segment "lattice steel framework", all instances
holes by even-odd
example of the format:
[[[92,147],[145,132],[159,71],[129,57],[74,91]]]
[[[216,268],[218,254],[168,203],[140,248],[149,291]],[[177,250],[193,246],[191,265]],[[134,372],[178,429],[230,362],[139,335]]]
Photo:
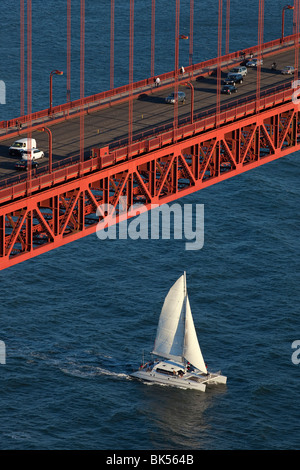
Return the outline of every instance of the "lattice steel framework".
[[[110,153],[108,148],[94,150],[94,157],[84,171],[75,165],[70,180],[44,190],[40,187],[31,186],[31,196],[19,198],[16,192],[12,201],[0,208],[0,268],[5,268],[95,232],[98,222],[105,216],[97,214],[97,206],[110,203],[118,214],[120,197],[126,196],[128,207],[136,203],[144,203],[149,209],[151,204],[162,204],[173,201],[186,195],[291,153],[299,149],[298,141],[300,130],[299,112],[296,105],[290,101],[238,120],[206,131],[197,133],[188,126],[180,130],[174,140],[173,131],[164,134],[151,141],[140,142],[138,147],[131,149],[136,155],[128,159],[128,148]],[[75,176],[84,173],[80,178]]]

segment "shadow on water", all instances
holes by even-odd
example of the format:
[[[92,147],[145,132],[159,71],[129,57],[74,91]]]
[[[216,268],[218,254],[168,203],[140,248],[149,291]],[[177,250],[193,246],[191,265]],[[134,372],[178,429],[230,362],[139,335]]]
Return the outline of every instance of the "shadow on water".
[[[192,390],[183,390],[170,387],[153,384],[149,385],[145,384],[141,384],[142,389],[141,394],[141,403],[147,405],[140,410],[147,420],[151,421],[154,427],[151,437],[151,443],[154,448],[172,448],[176,449],[180,448],[201,449],[209,448],[210,432],[210,423],[205,412],[214,405],[214,396],[226,393],[226,387],[221,386],[207,388],[206,392],[200,392]],[[157,432],[153,432],[156,427]]]

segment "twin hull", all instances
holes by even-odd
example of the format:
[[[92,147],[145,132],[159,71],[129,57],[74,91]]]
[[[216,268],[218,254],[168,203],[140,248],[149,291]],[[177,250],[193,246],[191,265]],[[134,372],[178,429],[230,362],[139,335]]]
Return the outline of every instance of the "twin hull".
[[[199,378],[189,374],[184,377],[174,376],[168,376],[154,371],[148,372],[144,370],[139,370],[131,374],[131,376],[139,379],[164,385],[174,386],[178,388],[199,390],[205,392],[207,384],[226,384],[227,378],[218,374],[211,374],[206,378]]]

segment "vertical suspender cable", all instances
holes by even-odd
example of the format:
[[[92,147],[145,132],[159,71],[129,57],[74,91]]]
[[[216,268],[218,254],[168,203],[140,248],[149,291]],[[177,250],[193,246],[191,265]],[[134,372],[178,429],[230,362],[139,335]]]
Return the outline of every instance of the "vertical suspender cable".
[[[24,65],[24,23],[25,19],[24,10],[24,0],[20,0],[20,115],[23,116],[25,111],[25,92],[24,94],[25,86]]]
[[[31,0],[27,0],[27,114],[30,115],[32,111],[32,9]]]
[[[222,44],[222,14],[223,0],[219,0],[218,22],[218,47],[217,68],[217,89],[216,110],[216,127],[219,127],[220,108],[221,92],[221,66]]]
[[[178,101],[177,97],[178,91],[178,78],[179,56],[179,33],[180,11],[180,0],[176,0],[175,26],[175,62],[174,81],[175,79],[174,88],[175,95],[174,110],[174,140],[176,140],[176,133],[178,125]]]
[[[81,5],[80,12],[80,99],[81,103],[80,122],[80,163],[81,163],[80,167],[82,170],[82,164],[84,160],[84,89],[85,67],[85,0],[81,0],[80,7]]]
[[[27,135],[30,140],[32,136],[31,125],[32,101],[32,7],[31,0],[27,0],[27,107],[28,123],[27,123],[29,130]],[[27,182],[27,195],[31,195],[31,175],[32,171],[31,158],[28,161],[28,169],[27,173],[28,177]]]
[[[229,48],[230,30],[230,0],[227,0],[226,7],[226,41],[225,54],[228,55],[229,53]]]
[[[129,108],[128,131],[128,154],[130,159],[130,152],[132,141],[132,132],[133,110],[133,64],[134,42],[134,0],[130,0],[130,23],[129,27],[130,29],[129,52]]]
[[[189,65],[192,65],[193,63],[193,35],[194,17],[194,0],[190,0],[190,32],[189,39],[190,37],[189,46]]]
[[[71,99],[71,0],[67,0],[67,90],[66,97],[68,103]]]
[[[151,21],[151,77],[154,77],[155,71],[155,0],[152,0],[152,4]]]
[[[260,100],[260,96],[261,74],[261,64],[262,54],[261,47],[263,42],[264,28],[264,0],[259,0],[258,24],[258,42],[257,61],[258,59],[257,68],[257,75],[256,96],[256,110],[257,114],[259,112]]]
[[[295,49],[294,64],[295,71],[294,72],[294,76],[293,80],[297,80],[298,78],[298,73],[299,53],[299,14],[300,14],[299,10],[300,6],[299,4],[299,0],[294,0],[293,22],[293,29]]]
[[[114,8],[115,10],[114,0],[111,0],[111,9],[110,28],[110,89],[114,89]]]

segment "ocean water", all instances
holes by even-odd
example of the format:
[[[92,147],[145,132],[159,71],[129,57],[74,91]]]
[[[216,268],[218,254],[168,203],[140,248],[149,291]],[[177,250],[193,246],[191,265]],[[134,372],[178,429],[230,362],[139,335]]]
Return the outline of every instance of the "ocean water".
[[[300,366],[292,362],[292,342],[300,340],[299,321],[299,152],[181,199],[180,204],[204,204],[204,247],[199,251],[186,251],[185,240],[99,240],[95,234],[1,272],[0,339],[6,343],[6,364],[0,364],[1,398],[0,425],[0,449],[164,450],[298,449],[300,444],[298,406]],[[189,298],[202,351],[209,368],[222,371],[228,378],[228,385],[213,388],[204,393],[143,384],[130,378],[129,373],[140,365],[142,354],[151,351],[162,304],[169,289],[185,269],[187,273]],[[53,68],[65,68],[66,1],[44,1],[33,0],[33,109],[47,108],[49,71]],[[110,1],[86,1],[86,94],[108,89],[109,23]],[[1,79],[6,82],[7,104],[1,107],[2,120],[19,113],[19,2],[3,0],[1,23],[7,27],[0,30],[2,56]],[[194,62],[216,56],[217,2],[210,0],[195,7]],[[171,70],[173,63],[174,12],[166,0],[157,1],[156,72]],[[257,41],[257,5],[232,0],[231,50],[240,49]],[[135,80],[150,75],[150,1],[136,0]],[[116,84],[126,83],[128,67],[128,2],[116,0],[116,61],[115,76]],[[72,3],[72,98],[76,98],[79,91],[78,49],[79,1]],[[280,37],[282,2],[267,0],[265,4],[265,41]],[[181,28],[185,33],[189,31],[189,1],[181,0]],[[55,101],[65,102],[65,77],[55,77]],[[188,60],[188,45],[181,50],[181,61]],[[291,32],[291,18],[286,20],[286,33]]]

